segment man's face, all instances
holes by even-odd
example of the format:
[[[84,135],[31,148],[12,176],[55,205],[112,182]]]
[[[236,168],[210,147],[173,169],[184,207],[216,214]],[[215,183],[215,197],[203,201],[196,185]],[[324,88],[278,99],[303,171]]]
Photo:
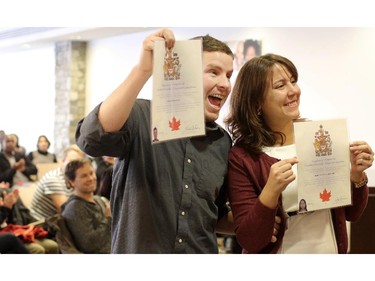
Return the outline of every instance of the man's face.
[[[205,121],[212,122],[216,120],[219,116],[219,112],[229,95],[231,90],[230,78],[232,74],[233,70],[233,58],[229,55],[222,52],[203,52],[203,81],[205,97],[204,106],[205,104]]]
[[[78,194],[85,194],[94,192],[96,189],[96,184],[97,180],[95,172],[93,168],[90,164],[87,163],[87,164],[76,170],[76,175],[75,180],[70,182],[70,183]]]
[[[6,137],[4,142],[5,146],[5,148],[4,149],[6,153],[11,153],[15,150],[16,144],[16,138],[14,136],[10,135],[9,135],[7,136]]]

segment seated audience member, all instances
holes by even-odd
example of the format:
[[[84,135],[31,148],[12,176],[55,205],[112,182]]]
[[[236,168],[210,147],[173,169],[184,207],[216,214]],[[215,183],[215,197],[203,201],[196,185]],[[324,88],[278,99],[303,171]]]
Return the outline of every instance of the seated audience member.
[[[16,137],[13,135],[6,135],[3,144],[3,150],[0,154],[0,182],[2,181],[9,182],[12,187],[14,184],[21,185],[32,180],[32,176],[37,176],[37,167],[26,158],[24,154],[16,151]]]
[[[11,190],[7,187],[0,189],[2,191],[2,195],[0,198],[0,229],[1,235],[8,234],[5,240],[12,244],[13,251],[25,252],[23,248],[19,246],[9,234],[14,234],[23,238],[18,242],[22,241],[28,252],[35,254],[57,254],[59,250],[57,243],[50,239],[46,238],[49,233],[40,227],[23,227],[35,221],[26,208],[22,205],[22,201],[19,197],[19,190],[17,189]],[[3,248],[0,241],[0,249]]]
[[[29,254],[28,250],[19,238],[17,238],[14,234],[10,233],[3,233],[5,234],[0,234],[0,254]]]
[[[81,158],[85,157],[85,155],[76,145],[72,145],[64,151],[63,160],[61,167],[55,169],[48,172],[42,177],[38,183],[34,194],[31,203],[31,208],[30,208],[32,216],[38,220],[42,220],[52,216],[59,212],[62,204],[65,203],[69,196],[71,195],[72,191],[66,184],[64,176],[64,171],[66,166],[70,161]]]
[[[16,140],[15,151],[23,155],[24,156],[26,156],[26,151],[25,147],[21,146],[19,143],[19,138],[17,134],[11,134],[15,139]]]
[[[30,152],[27,157],[29,161],[35,164],[35,165],[41,163],[57,163],[57,159],[55,154],[54,153],[50,153],[48,150],[50,146],[50,142],[46,136],[42,135],[38,137],[37,146],[37,150],[35,151]]]
[[[115,158],[114,157],[104,156],[100,156],[102,157],[98,157],[94,158],[94,162],[93,165],[96,172],[97,182],[97,186],[99,189],[99,185],[101,181],[102,176],[105,170],[110,167],[113,167],[115,160]]]
[[[102,174],[101,179],[99,183],[99,186],[96,193],[97,195],[102,196],[110,200],[110,196],[111,192],[112,184],[113,166],[109,166]]]
[[[71,161],[67,165],[65,169],[65,176],[68,183],[74,190],[73,194],[69,198],[67,202],[62,205],[62,215],[71,234],[77,248],[80,252],[89,254],[98,253],[110,253],[111,245],[111,224],[112,220],[109,206],[109,202],[94,194],[96,187],[96,175],[89,159],[85,158]]]

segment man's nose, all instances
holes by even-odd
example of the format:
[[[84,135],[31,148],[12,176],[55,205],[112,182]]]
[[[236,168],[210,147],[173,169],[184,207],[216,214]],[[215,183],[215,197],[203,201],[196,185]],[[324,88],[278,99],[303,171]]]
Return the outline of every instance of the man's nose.
[[[221,88],[230,89],[231,85],[230,79],[229,78],[225,76],[221,76],[219,80],[218,85]]]

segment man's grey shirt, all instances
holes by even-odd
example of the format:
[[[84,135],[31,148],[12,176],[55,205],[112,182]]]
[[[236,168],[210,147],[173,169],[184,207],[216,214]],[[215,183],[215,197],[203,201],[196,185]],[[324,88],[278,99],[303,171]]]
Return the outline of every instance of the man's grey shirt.
[[[76,133],[76,142],[83,151],[94,157],[103,156],[112,156],[117,158],[113,174],[113,185],[111,195],[111,209],[113,218],[112,231],[112,253],[218,253],[215,230],[218,218],[228,212],[226,179],[228,154],[231,147],[231,138],[225,130],[215,123],[206,124],[206,136],[179,139],[160,143],[152,144],[150,117],[150,101],[138,99],[135,103],[129,117],[120,132],[112,133],[105,133],[98,119],[99,105],[84,119],[79,122]]]

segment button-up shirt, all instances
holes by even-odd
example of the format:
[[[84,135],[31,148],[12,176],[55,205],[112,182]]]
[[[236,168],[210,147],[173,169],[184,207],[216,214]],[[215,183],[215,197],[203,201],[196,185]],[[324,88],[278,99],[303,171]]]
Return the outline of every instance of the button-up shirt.
[[[215,230],[218,219],[223,215],[228,212],[226,179],[228,154],[231,144],[231,138],[222,128],[215,123],[206,123],[206,136],[187,138],[152,144],[150,118],[150,100],[137,100],[127,121],[119,133],[105,133],[98,119],[99,105],[84,119],[79,122],[76,134],[76,140],[81,149],[90,155],[95,157],[104,155],[118,158],[114,167],[111,200],[111,208],[113,217],[112,234],[112,253],[218,253]]]

